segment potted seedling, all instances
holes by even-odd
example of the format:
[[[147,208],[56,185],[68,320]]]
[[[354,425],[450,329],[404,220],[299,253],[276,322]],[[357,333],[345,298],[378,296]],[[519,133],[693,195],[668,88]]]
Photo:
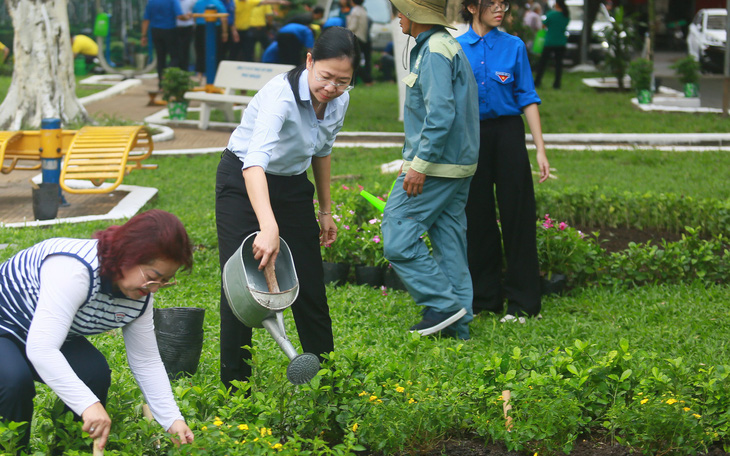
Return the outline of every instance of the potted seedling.
[[[677,77],[681,84],[683,85],[685,97],[698,97],[698,86],[700,74],[700,63],[691,55],[689,55],[675,62],[670,68],[674,69]]]
[[[163,73],[163,79],[161,83],[162,96],[164,100],[168,102],[169,119],[174,120],[184,120],[187,115],[188,101],[184,99],[184,94],[189,91],[194,87],[194,83],[189,72],[180,69],[176,67],[167,67]]]
[[[627,73],[631,79],[632,86],[637,92],[637,97],[640,104],[650,104],[652,101],[652,90],[653,64],[649,59],[639,58],[631,62]]]

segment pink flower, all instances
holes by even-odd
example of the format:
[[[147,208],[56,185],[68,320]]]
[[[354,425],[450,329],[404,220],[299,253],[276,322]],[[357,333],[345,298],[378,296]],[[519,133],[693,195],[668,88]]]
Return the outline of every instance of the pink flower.
[[[362,185],[358,184],[357,186],[360,191],[364,190],[364,187]]]
[[[568,226],[568,224],[564,222],[560,222],[559,227],[559,228],[561,231],[565,230]]]
[[[369,220],[369,224],[376,224],[378,221],[378,219],[376,218]]]
[[[388,295],[387,290],[387,286],[386,288],[383,284],[383,286],[381,286],[381,292],[382,296],[386,296]]]
[[[376,234],[373,238],[373,241],[376,243],[380,243],[381,241],[380,237],[377,235]]]
[[[349,230],[350,228],[350,226],[349,225],[345,225],[342,227],[346,230]]]
[[[355,214],[354,210],[350,210],[348,211],[350,215],[354,215]]]

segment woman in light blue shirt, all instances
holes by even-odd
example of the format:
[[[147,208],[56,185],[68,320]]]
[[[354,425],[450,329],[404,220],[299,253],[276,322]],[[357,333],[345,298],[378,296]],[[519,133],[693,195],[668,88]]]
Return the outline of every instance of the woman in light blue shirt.
[[[536,242],[536,215],[534,191],[530,164],[525,143],[524,112],[536,147],[540,183],[549,177],[549,166],[544,145],[538,107],[540,100],[535,90],[525,44],[521,39],[498,30],[510,7],[508,0],[463,0],[462,17],[470,24],[469,31],[457,38],[470,62],[478,87],[480,122],[480,145],[478,168],[472,180],[466,208],[468,257],[474,292],[473,305],[474,314],[484,311],[502,313],[506,298],[507,310],[502,322],[526,322],[525,318],[538,316],[541,308],[540,281]],[[498,207],[501,230],[497,222],[495,195]],[[507,270],[501,274],[504,262]]]
[[[332,351],[334,347],[331,323],[324,285],[320,245],[329,245],[336,240],[337,229],[332,217],[330,195],[330,155],[335,138],[342,126],[349,101],[349,92],[359,61],[359,49],[353,33],[343,27],[332,27],[322,33],[307,56],[306,63],[289,72],[275,77],[258,92],[244,112],[241,123],[232,134],[227,148],[222,155],[216,178],[216,218],[221,269],[250,233],[260,231],[253,243],[254,257],[260,261],[260,269],[275,260],[279,250],[279,236],[285,239],[292,253],[300,288],[292,308],[303,351],[320,355]],[[246,381],[251,373],[250,352],[242,347],[251,345],[252,330],[236,319],[227,302],[225,295],[221,292],[221,381],[229,388],[232,380]],[[318,225],[313,204],[315,186],[320,206]],[[311,163],[315,185],[309,181],[306,172]]]

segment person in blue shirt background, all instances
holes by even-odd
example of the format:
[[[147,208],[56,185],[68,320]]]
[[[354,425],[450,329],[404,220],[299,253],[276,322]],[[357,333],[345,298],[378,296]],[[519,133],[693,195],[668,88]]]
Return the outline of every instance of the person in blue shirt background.
[[[507,314],[500,320],[526,322],[525,317],[538,316],[541,308],[540,281],[536,242],[536,210],[531,168],[525,142],[525,128],[521,116],[524,111],[536,147],[540,178],[538,182],[544,182],[549,176],[549,167],[543,139],[538,107],[541,101],[535,90],[525,44],[521,39],[498,30],[509,9],[509,2],[500,0],[464,0],[461,15],[470,26],[469,30],[457,38],[469,60],[478,86],[480,128],[479,165],[472,181],[466,210],[468,231],[469,265],[474,291],[473,309],[475,314],[484,310],[499,313],[503,312],[503,298],[507,299]],[[501,278],[503,260],[502,243],[507,264],[503,284]],[[495,209],[495,189],[501,227],[501,237]]]
[[[304,61],[305,53],[311,51],[314,44],[314,33],[310,27],[297,23],[289,23],[280,28],[276,36],[276,40],[278,49],[278,63],[294,65],[301,65]]]
[[[202,17],[196,17],[196,24],[194,45],[196,61],[195,67],[198,77],[202,82],[206,69],[206,20]],[[216,67],[223,58],[224,48],[223,44],[228,42],[228,32],[229,28],[228,16],[225,16],[215,21],[216,31]],[[193,14],[203,14],[209,5],[213,5],[218,13],[228,13],[228,11],[223,3],[219,0],[198,0],[193,7]]]
[[[158,84],[161,88],[162,75],[164,70],[168,65],[167,59],[169,55],[172,62],[179,62],[176,29],[178,19],[186,19],[191,16],[184,14],[178,0],[149,0],[145,8],[141,30],[141,36],[140,43],[143,47],[147,45],[147,39],[148,31],[150,31],[152,36],[152,40],[155,50],[157,61]]]

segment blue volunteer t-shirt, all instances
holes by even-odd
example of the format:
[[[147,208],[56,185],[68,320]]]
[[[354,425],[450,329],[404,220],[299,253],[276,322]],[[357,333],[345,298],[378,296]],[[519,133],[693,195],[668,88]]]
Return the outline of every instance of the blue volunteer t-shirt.
[[[172,29],[176,28],[176,24],[177,16],[184,15],[178,0],[149,0],[146,6],[143,19],[150,21],[150,28],[163,29]]]

